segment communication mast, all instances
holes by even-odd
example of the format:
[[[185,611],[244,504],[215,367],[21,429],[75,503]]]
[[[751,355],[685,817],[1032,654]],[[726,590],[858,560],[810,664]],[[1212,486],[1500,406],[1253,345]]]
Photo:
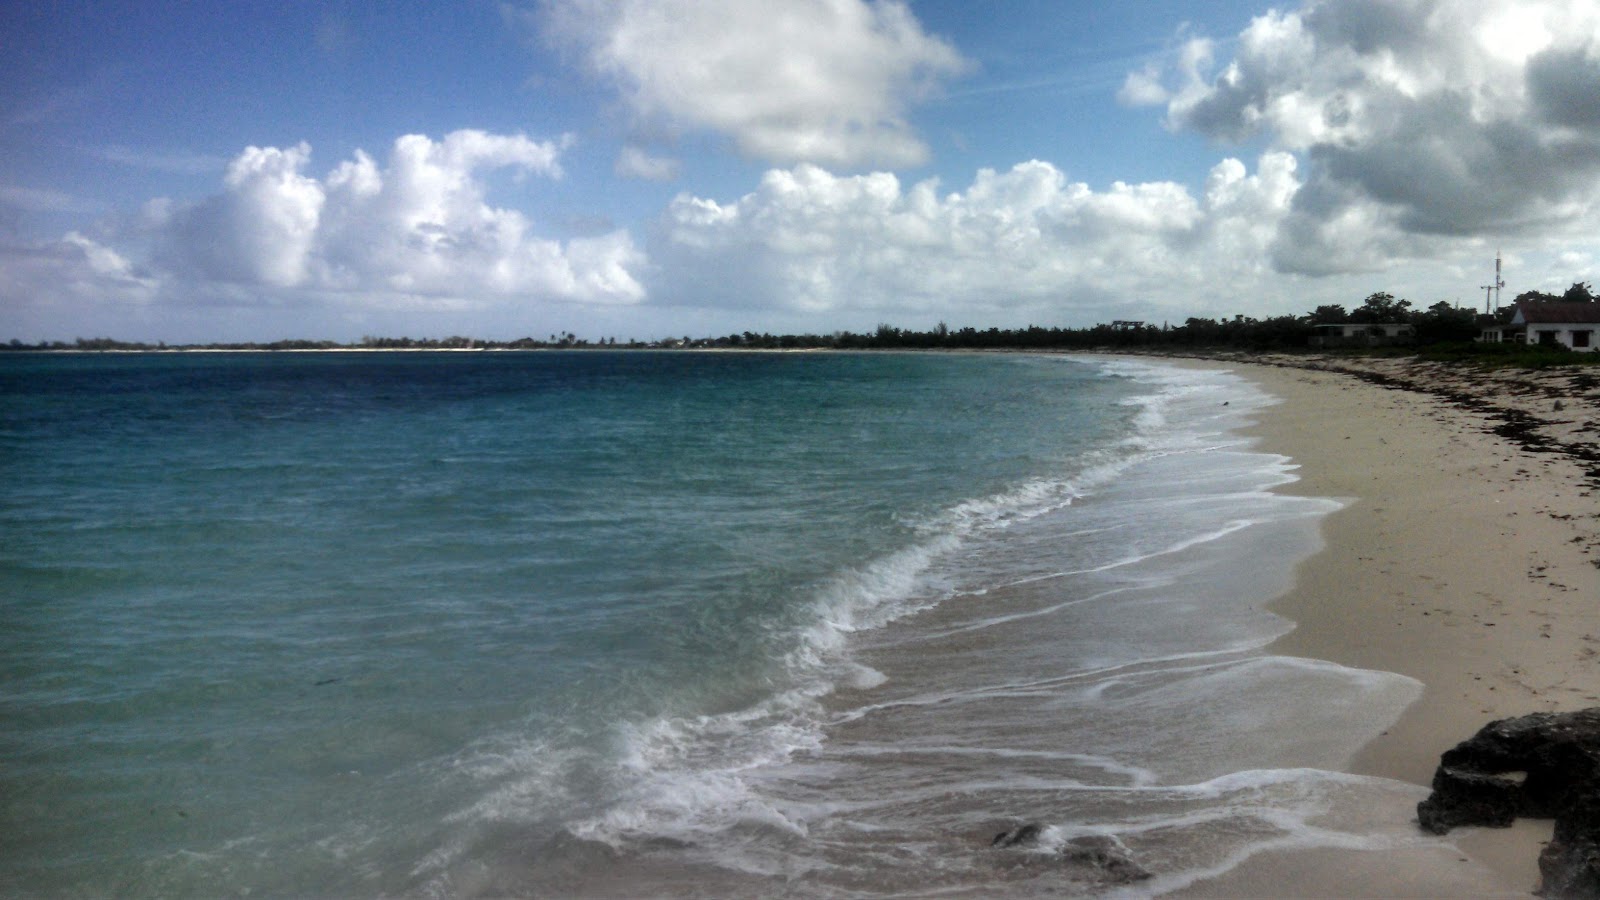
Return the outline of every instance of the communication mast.
[[[1485,314],[1492,314],[1500,305],[1500,291],[1505,285],[1502,276],[1502,266],[1501,255],[1498,250],[1495,261],[1495,268],[1494,281],[1481,287],[1486,290],[1486,301]],[[1493,308],[1490,307],[1491,294],[1493,298]]]

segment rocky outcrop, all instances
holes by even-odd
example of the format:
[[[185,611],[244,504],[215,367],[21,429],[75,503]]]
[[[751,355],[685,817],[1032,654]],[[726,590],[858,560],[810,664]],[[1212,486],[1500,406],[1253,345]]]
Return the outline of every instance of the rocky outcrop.
[[[1493,722],[1443,755],[1434,777],[1432,794],[1418,806],[1418,821],[1423,828],[1439,835],[1464,824],[1507,828],[1517,816],[1555,819],[1554,838],[1539,857],[1543,896],[1600,898],[1600,707],[1569,713],[1541,713]]]
[[[1600,898],[1600,800],[1592,793],[1580,798],[1557,816],[1552,840],[1541,854],[1539,860],[1542,882],[1541,893],[1548,897],[1579,898]]]

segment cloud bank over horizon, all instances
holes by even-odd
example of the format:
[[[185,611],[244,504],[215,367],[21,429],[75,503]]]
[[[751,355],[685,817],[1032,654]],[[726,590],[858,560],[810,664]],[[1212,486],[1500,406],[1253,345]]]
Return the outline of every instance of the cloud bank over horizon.
[[[486,202],[484,175],[506,168],[519,177],[561,178],[560,157],[573,140],[535,141],[522,135],[496,135],[470,129],[453,132],[436,141],[418,133],[397,138],[383,167],[361,149],[320,178],[305,174],[313,149],[304,142],[290,148],[249,146],[228,164],[220,191],[190,204],[154,198],[133,218],[106,224],[96,240],[76,232],[34,250],[29,263],[9,273],[28,287],[28,303],[84,303],[97,294],[123,305],[181,304],[201,291],[216,306],[321,304],[354,308],[402,306],[420,311],[527,302],[638,303],[645,292],[630,270],[644,260],[626,231],[563,242],[540,237],[525,214]],[[140,247],[145,262],[136,264],[115,247]]]
[[[410,314],[422,329],[504,328],[557,319],[670,328],[674,320],[758,329],[773,321],[824,331],[880,320],[1087,324],[1104,319],[1294,313],[1380,289],[1458,296],[1502,245],[1510,263],[1566,267],[1546,281],[1590,278],[1600,254],[1600,7],[1589,0],[1490,0],[1472,5],[1414,0],[1319,0],[1258,15],[1228,41],[1181,28],[1162,53],[1133,63],[1116,101],[1160,116],[1172,139],[1199,137],[1215,152],[1210,166],[1166,179],[1093,185],[1071,178],[1071,148],[1001,161],[955,177],[905,175],[935,155],[927,126],[943,86],[980,68],[954,35],[935,35],[905,3],[825,0],[798,3],[545,0],[536,9],[508,11],[615,104],[614,134],[542,139],[475,128],[395,137],[379,159],[358,148],[318,175],[310,142],[245,146],[198,198],[156,198],[43,241],[0,236],[0,295],[12,328],[44,328],[50,322],[209,320],[359,323]],[[623,223],[573,229],[570,198],[562,217],[529,212],[576,170],[597,199],[623,183],[666,192]],[[742,158],[770,166],[747,188],[698,184],[675,136],[701,133],[722,141]],[[64,192],[0,184],[0,202],[80,213],[99,207]]]
[[[1299,185],[1294,158],[1283,152],[1264,155],[1255,174],[1231,157],[1214,167],[1199,198],[1177,183],[1114,184],[1104,192],[1071,181],[1052,163],[1030,159],[1004,172],[982,169],[967,189],[942,195],[934,180],[905,187],[892,173],[840,177],[813,165],[766,172],[757,190],[730,204],[683,194],[669,206],[652,249],[670,291],[737,308],[771,307],[818,314],[848,307],[923,317],[929,312],[1042,310],[1067,293],[1105,312],[1134,307],[1146,312],[1169,305],[1130,302],[1133,298],[1184,297],[1190,309],[1208,285],[1226,282],[1240,288],[1264,275],[1260,262]]]

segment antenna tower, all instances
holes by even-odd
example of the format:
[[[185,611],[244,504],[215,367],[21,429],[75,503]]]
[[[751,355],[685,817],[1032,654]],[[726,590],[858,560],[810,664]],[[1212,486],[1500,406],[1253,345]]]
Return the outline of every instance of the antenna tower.
[[[1500,305],[1500,291],[1505,285],[1502,276],[1502,264],[1501,255],[1498,250],[1495,261],[1495,270],[1494,279],[1490,284],[1482,286],[1486,291],[1486,303],[1485,314],[1492,314]],[[1493,309],[1490,308],[1490,300],[1492,294],[1493,300]]]

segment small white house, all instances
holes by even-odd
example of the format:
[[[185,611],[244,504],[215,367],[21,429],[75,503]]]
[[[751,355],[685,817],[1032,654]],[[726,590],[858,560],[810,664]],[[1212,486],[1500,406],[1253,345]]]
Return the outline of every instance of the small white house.
[[[1408,343],[1415,339],[1415,327],[1408,323],[1369,323],[1365,324],[1347,323],[1343,324],[1323,324],[1315,326],[1315,333],[1310,342],[1312,346],[1373,346]]]
[[[1507,336],[1520,342],[1558,346],[1581,352],[1595,352],[1600,349],[1600,303],[1534,302],[1519,302],[1509,325],[1504,330]]]

